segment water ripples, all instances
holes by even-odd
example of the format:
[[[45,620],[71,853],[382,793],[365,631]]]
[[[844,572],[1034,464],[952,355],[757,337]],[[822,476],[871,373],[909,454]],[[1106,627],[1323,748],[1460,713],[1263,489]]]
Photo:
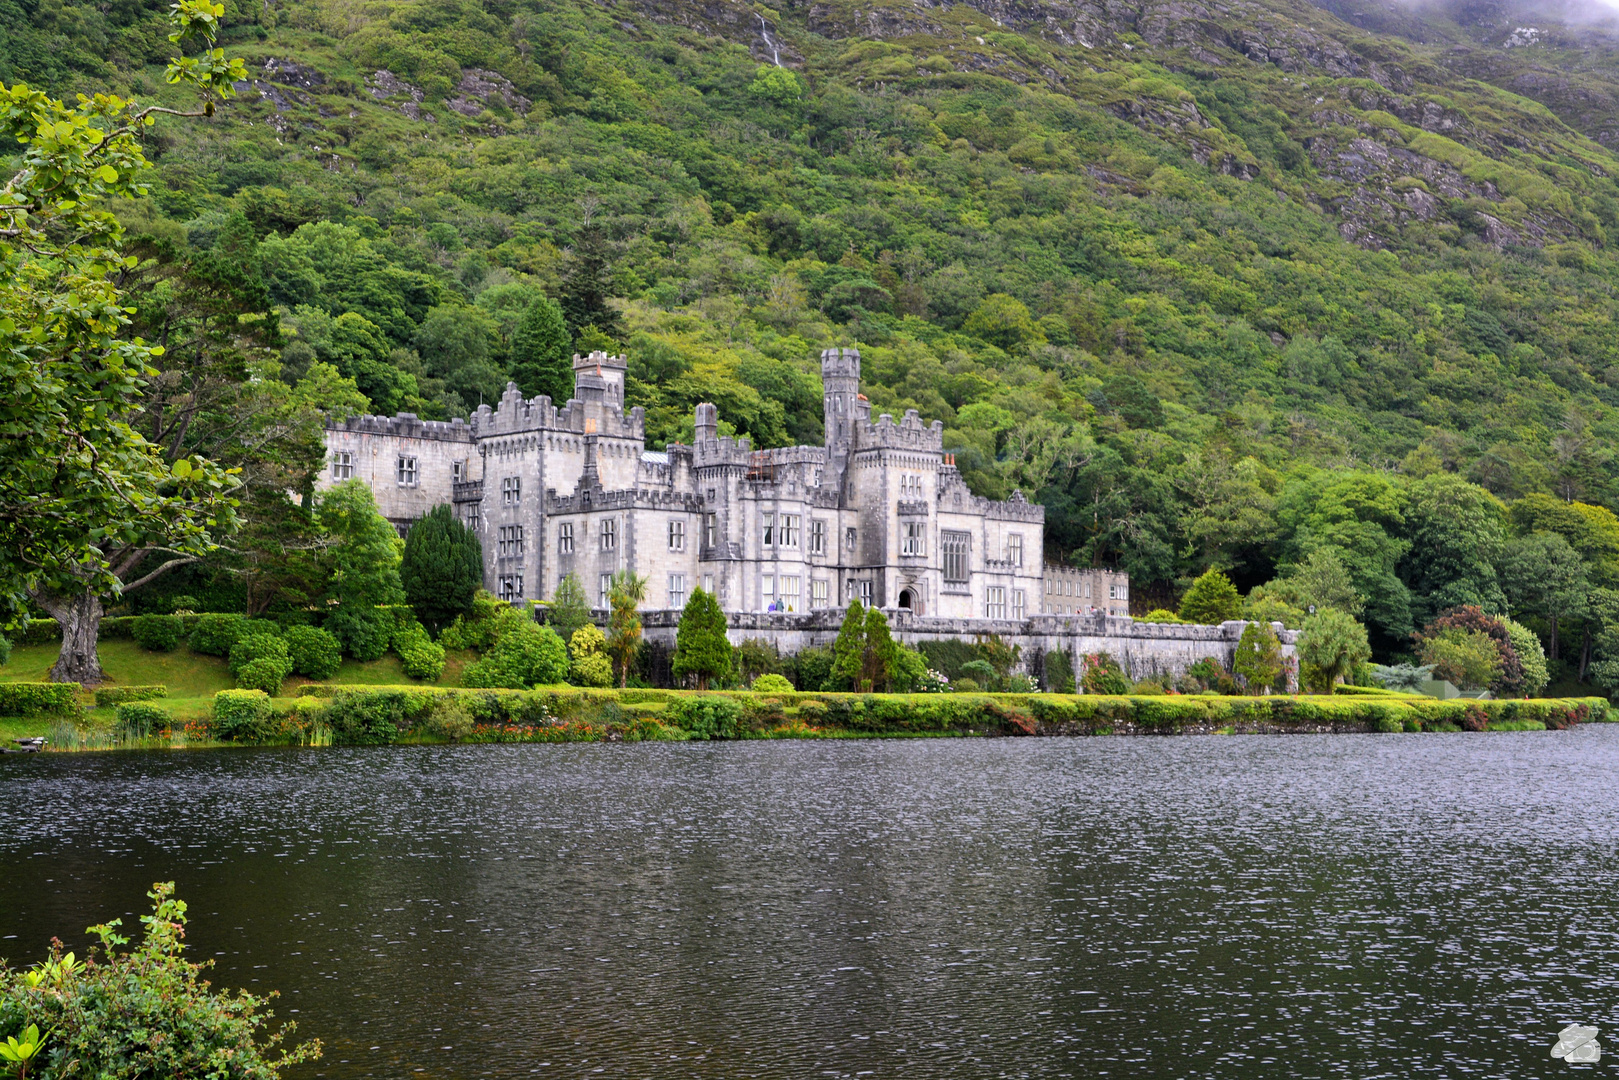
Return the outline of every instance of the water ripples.
[[[53,933],[78,946],[84,925],[138,909],[150,881],[174,878],[193,909],[193,951],[216,960],[218,984],[284,992],[276,1008],[327,1043],[327,1056],[300,1076],[955,1077],[1515,1077],[1545,1066],[1554,1033],[1567,1023],[1615,1021],[1619,726],[1565,732],[1467,735],[446,747],[60,755],[0,760],[0,954],[31,961]]]

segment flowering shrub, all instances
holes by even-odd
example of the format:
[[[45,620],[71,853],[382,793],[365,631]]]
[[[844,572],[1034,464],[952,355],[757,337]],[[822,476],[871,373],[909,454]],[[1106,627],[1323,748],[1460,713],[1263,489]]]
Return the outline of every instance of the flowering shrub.
[[[951,683],[949,679],[944,673],[928,667],[916,686],[916,693],[942,693],[951,691]]]

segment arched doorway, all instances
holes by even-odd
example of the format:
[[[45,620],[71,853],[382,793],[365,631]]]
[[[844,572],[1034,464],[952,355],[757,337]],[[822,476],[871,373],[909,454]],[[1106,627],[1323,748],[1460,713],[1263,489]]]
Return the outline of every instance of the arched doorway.
[[[900,591],[898,599],[898,606],[903,609],[915,611],[916,607],[916,595],[911,589],[907,588]]]

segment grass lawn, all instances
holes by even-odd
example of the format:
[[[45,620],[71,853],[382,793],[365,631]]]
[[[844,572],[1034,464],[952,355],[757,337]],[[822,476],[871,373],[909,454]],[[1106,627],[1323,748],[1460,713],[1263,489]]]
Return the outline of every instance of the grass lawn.
[[[146,651],[131,640],[112,639],[99,642],[98,652],[108,679],[104,686],[165,685],[174,697],[211,697],[216,691],[234,687],[236,682],[223,658],[194,654],[184,645],[170,653]],[[60,650],[57,644],[15,647],[9,664],[0,669],[0,681],[48,681],[48,673]]]

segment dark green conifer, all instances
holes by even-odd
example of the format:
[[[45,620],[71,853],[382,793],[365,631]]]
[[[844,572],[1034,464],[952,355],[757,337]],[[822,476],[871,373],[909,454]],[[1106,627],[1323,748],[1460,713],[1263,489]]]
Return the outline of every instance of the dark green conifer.
[[[673,661],[673,674],[678,681],[689,675],[696,676],[699,690],[706,690],[710,681],[725,681],[732,671],[732,648],[726,637],[726,619],[713,595],[699,588],[694,590],[686,602],[677,628],[676,643],[677,649]]]
[[[540,297],[531,304],[512,335],[510,349],[510,376],[526,396],[549,395],[558,408],[569,400],[573,392],[572,341],[561,307],[549,297]]]
[[[421,622],[434,634],[457,616],[470,611],[473,599],[482,582],[482,561],[481,546],[476,535],[455,519],[450,505],[438,505],[426,516],[412,525],[406,539],[400,573],[407,600]]]

